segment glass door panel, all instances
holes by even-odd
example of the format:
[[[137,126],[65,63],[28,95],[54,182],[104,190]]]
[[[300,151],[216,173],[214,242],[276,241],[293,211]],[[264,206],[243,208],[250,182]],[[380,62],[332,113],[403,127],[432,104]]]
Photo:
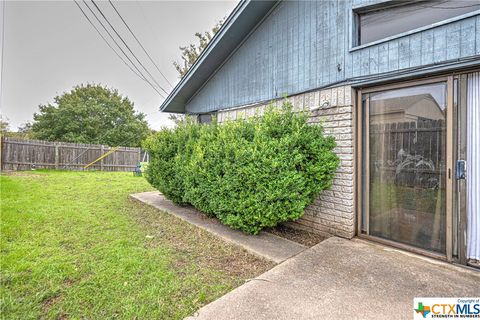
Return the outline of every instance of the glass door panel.
[[[363,222],[368,226],[366,232],[370,235],[437,252],[446,253],[446,140],[447,82],[437,83],[382,91],[366,94],[362,97],[365,110],[364,127],[365,165],[364,170],[365,180],[364,203]]]

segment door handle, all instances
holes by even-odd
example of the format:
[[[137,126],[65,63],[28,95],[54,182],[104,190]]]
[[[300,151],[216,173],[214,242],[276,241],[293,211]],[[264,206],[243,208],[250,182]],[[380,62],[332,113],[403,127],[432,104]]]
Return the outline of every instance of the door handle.
[[[466,161],[464,160],[457,160],[456,165],[456,179],[458,180],[465,179],[466,177]]]

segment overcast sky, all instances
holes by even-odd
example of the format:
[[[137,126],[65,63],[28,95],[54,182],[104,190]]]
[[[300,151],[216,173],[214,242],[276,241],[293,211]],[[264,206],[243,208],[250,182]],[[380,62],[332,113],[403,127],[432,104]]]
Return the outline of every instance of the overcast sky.
[[[163,99],[150,87],[129,70],[104,42],[84,17],[73,1],[6,1],[5,6],[5,31],[3,71],[2,75],[3,85],[1,104],[1,114],[9,119],[12,129],[32,119],[33,113],[38,110],[38,105],[52,102],[54,96],[70,90],[73,86],[83,83],[100,83],[117,89],[133,101],[136,109],[147,114],[147,119],[153,129],[171,125],[167,114],[162,114],[157,110]],[[194,32],[209,30],[218,21],[229,14],[239,1],[139,1],[114,1],[116,7],[165,75],[175,85],[178,81],[178,75],[172,64],[172,60],[180,60],[179,46],[188,44],[195,40]],[[170,92],[171,88],[161,76],[136,44],[108,2],[96,2],[145,65],[161,85]],[[0,3],[0,11],[4,3]]]

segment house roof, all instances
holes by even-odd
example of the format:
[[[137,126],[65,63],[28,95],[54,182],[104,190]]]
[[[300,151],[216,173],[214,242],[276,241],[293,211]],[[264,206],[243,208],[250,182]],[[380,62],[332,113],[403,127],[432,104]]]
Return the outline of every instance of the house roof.
[[[433,120],[445,120],[445,113],[436,100],[430,93],[421,94],[408,96],[399,96],[370,102],[370,116],[385,116],[389,114],[401,113],[405,116],[410,116],[423,118]]]
[[[379,113],[383,114],[387,110],[383,110],[383,108],[387,107],[389,112],[393,112],[402,111],[406,110],[419,103],[426,101],[427,105],[432,105],[436,107],[440,113],[444,114],[443,113],[442,109],[434,97],[429,93],[422,93],[422,94],[384,98],[380,100],[372,100],[370,103],[371,114],[375,114]]]
[[[210,77],[224,62],[229,56],[242,42],[254,28],[270,10],[277,1],[261,1],[241,0],[226,20],[221,28],[212,39],[207,47],[204,49],[195,63],[170,93],[159,109],[164,112],[185,113],[185,105],[189,100],[203,85]]]

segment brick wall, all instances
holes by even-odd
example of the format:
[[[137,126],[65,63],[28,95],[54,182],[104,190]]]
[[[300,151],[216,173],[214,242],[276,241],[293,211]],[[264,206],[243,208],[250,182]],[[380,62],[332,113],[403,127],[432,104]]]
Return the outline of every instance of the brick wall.
[[[324,190],[319,197],[307,208],[303,217],[296,221],[288,223],[293,227],[309,230],[325,236],[335,235],[347,238],[353,238],[355,231],[354,204],[354,180],[353,157],[354,153],[353,146],[354,133],[353,131],[352,104],[353,95],[351,87],[347,86],[315,91],[286,98],[293,104],[295,110],[311,110],[311,115],[309,122],[313,125],[322,122],[326,133],[335,137],[337,144],[335,151],[342,160],[330,190]],[[268,104],[259,104],[219,111],[217,117],[217,122],[222,122],[252,116],[257,113],[261,115],[264,111]],[[277,106],[283,104],[283,99],[271,102]]]

